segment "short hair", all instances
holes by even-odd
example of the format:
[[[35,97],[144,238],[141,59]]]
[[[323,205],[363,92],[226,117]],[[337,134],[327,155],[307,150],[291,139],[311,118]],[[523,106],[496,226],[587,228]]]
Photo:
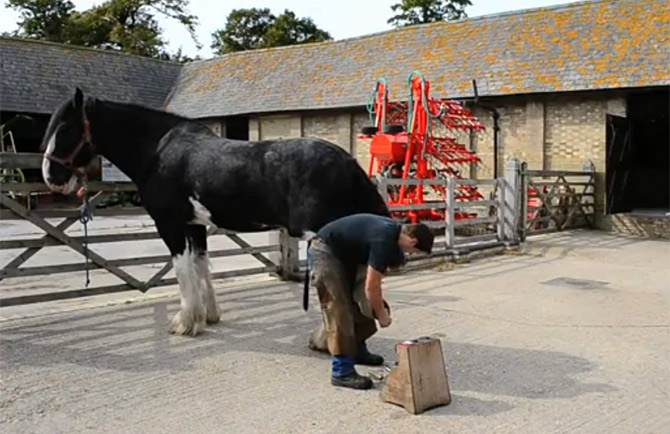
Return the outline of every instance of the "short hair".
[[[418,223],[416,224],[407,224],[403,225],[408,235],[409,235],[417,240],[416,247],[421,251],[427,254],[431,253],[434,241],[434,234],[432,230],[426,225],[422,223]]]

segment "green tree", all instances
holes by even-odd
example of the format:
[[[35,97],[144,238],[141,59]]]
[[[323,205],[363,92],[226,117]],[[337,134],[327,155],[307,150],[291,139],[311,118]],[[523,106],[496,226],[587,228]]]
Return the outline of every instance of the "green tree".
[[[73,3],[63,0],[8,0],[7,6],[21,11],[22,20],[18,22],[19,27],[14,35],[90,47],[111,49],[149,57],[164,58],[173,56],[166,52],[167,43],[162,37],[162,32],[156,18],[159,14],[176,20],[186,27],[199,49],[200,45],[195,35],[196,17],[187,12],[189,0],[110,0],[83,12],[75,11]],[[176,53],[177,58],[184,58],[180,53]]]
[[[74,9],[74,5],[71,1],[65,0],[8,0],[5,6],[20,11],[20,19],[18,22],[19,29],[13,33],[17,36],[23,36],[55,42],[65,42],[68,38],[68,33],[69,23]]]
[[[237,51],[242,51],[255,49],[264,46],[265,36],[276,18],[272,14],[269,9],[249,8],[251,9],[238,9],[231,11],[227,18],[225,28],[220,30],[215,31],[212,35],[213,41],[211,48],[220,54]]]
[[[268,8],[234,9],[228,16],[224,28],[216,31],[212,34],[213,40],[211,47],[218,55],[232,52],[291,45],[332,40],[331,34],[318,28],[310,18],[298,18],[293,12],[286,10],[279,16],[274,16]]]
[[[309,18],[297,18],[295,14],[289,10],[285,10],[285,12],[277,17],[272,25],[268,30],[266,34],[266,47],[272,47],[283,46],[326,41],[332,39],[331,35],[327,32],[318,28],[314,22]]]
[[[397,27],[401,27],[447,20],[459,20],[467,17],[465,8],[472,5],[471,0],[401,0],[401,2],[393,5],[391,9],[397,13],[386,22]]]

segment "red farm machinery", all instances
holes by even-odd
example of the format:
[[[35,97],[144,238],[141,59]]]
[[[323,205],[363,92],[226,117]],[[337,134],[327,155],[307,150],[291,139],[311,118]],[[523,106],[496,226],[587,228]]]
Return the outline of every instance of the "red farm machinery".
[[[364,127],[358,137],[371,139],[368,176],[389,179],[409,179],[446,180],[448,176],[463,180],[462,173],[481,161],[478,156],[457,140],[458,136],[485,129],[471,112],[456,101],[436,99],[430,96],[430,83],[418,72],[413,72],[408,78],[409,97],[407,101],[389,102],[389,90],[385,78],[378,79],[368,108],[373,126]],[[433,183],[427,182],[422,185],[387,185],[388,205],[444,204],[446,199],[446,183]],[[391,212],[397,218],[407,219],[412,222],[431,220],[445,220],[444,205]],[[472,201],[485,199],[474,185],[459,185],[456,181],[453,198],[457,201]],[[456,212],[455,220],[475,218],[477,214],[466,212]]]

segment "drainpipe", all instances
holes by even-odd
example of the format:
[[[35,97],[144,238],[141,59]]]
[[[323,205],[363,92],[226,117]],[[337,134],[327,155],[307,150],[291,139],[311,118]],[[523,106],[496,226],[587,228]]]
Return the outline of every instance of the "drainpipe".
[[[486,105],[479,103],[479,98],[476,81],[475,79],[472,80],[474,92],[474,103],[475,105],[492,113],[493,121],[493,128],[494,132],[493,139],[494,169],[493,178],[497,180],[498,174],[499,143],[500,128],[499,123],[500,115],[496,108],[491,106]]]

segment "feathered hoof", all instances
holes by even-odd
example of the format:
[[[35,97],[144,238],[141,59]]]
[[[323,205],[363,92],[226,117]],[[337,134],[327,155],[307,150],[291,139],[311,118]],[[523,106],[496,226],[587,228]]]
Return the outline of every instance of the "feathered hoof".
[[[175,315],[170,324],[169,331],[171,334],[194,337],[201,333],[206,328],[206,316],[203,308],[200,310],[192,310],[189,314],[185,314],[183,309],[181,310]]]

